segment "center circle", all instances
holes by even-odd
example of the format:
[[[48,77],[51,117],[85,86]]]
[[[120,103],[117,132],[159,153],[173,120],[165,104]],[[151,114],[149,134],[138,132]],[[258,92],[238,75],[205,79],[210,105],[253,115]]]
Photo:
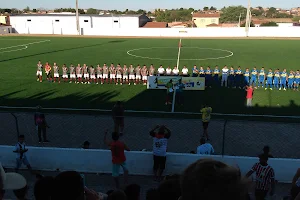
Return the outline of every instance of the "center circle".
[[[231,51],[223,49],[208,48],[194,47],[181,47],[180,52],[180,60],[190,61],[203,60],[211,60],[222,59],[230,57],[234,55],[235,54]],[[126,52],[130,56],[132,56],[138,58],[157,60],[177,60],[179,49],[178,47],[150,47],[146,48],[142,48],[132,49]],[[192,54],[198,56],[206,56],[203,58],[187,58]],[[158,55],[162,55],[167,53],[170,57],[174,57],[172,58],[161,58],[161,56],[155,56]],[[138,54],[133,52],[142,52],[142,55],[138,55]],[[196,53],[195,54],[195,49],[200,52]],[[147,56],[149,55],[153,55],[153,57]],[[213,54],[215,56],[210,56]],[[156,50],[160,49],[160,51]]]

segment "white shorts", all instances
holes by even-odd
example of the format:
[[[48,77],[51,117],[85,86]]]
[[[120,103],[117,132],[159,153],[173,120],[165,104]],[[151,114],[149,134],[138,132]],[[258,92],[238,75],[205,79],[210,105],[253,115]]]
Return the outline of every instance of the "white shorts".
[[[129,75],[129,79],[132,80],[134,80],[135,79],[135,75]]]
[[[122,75],[118,74],[117,77],[117,79],[122,79]]]
[[[102,74],[97,74],[97,78],[100,79],[98,78],[102,78]]]
[[[90,79],[96,79],[96,76],[94,75],[89,76],[92,78]]]
[[[145,80],[147,80],[147,76],[143,76],[142,79],[143,80],[147,81]]]
[[[107,79],[108,78],[108,74],[103,74],[103,79]]]
[[[123,80],[128,80],[128,75],[123,75]]]
[[[70,74],[70,78],[71,78],[75,79],[76,77],[76,75],[74,74]]]
[[[82,74],[77,74],[77,78],[82,78]]]
[[[141,75],[136,75],[136,79],[139,80],[141,80]]]
[[[59,74],[58,73],[54,73],[54,78],[58,78],[59,76]]]
[[[68,75],[62,75],[62,78],[68,78]]]
[[[84,74],[84,78],[89,78],[89,74]]]
[[[110,79],[115,79],[116,77],[116,75],[114,74],[110,74]]]
[[[38,76],[42,76],[42,71],[37,71],[36,74]]]

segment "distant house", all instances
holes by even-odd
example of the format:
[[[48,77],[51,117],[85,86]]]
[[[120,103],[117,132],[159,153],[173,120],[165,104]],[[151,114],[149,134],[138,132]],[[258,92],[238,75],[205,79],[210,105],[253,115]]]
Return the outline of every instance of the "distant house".
[[[220,13],[194,13],[192,19],[196,27],[200,28],[207,27],[207,25],[215,24],[218,25],[220,20]]]
[[[142,27],[145,28],[167,28],[168,27],[168,23],[166,22],[148,22]]]

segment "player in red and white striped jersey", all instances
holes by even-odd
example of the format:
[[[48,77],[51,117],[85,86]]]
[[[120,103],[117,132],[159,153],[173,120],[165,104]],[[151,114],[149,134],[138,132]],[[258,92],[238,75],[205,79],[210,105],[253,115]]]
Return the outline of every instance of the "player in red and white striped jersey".
[[[250,177],[255,171],[256,175],[256,181],[255,194],[256,200],[264,200],[269,192],[270,192],[270,196],[273,196],[274,192],[275,182],[275,174],[273,168],[267,163],[268,159],[268,155],[261,154],[259,157],[259,162],[254,164],[254,165],[250,171],[246,174],[246,177]]]

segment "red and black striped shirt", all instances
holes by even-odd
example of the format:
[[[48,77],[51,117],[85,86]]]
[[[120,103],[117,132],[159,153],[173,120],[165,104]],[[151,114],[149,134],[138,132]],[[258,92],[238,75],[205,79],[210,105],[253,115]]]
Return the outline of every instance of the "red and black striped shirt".
[[[275,175],[274,171],[272,167],[268,165],[264,166],[259,163],[257,163],[252,167],[252,171],[256,172],[256,189],[259,190],[269,190],[271,185],[271,182],[274,181]]]

